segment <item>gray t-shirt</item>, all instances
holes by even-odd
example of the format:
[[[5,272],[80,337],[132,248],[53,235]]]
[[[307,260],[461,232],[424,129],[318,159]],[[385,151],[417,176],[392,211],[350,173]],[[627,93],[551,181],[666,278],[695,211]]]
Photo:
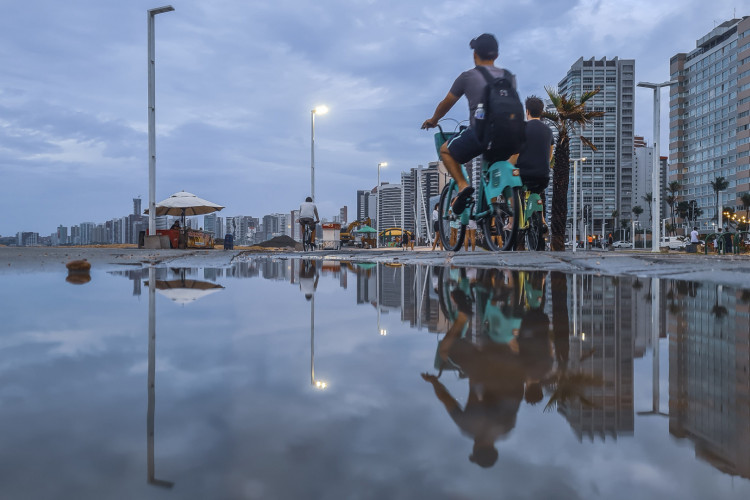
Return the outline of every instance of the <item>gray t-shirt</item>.
[[[474,128],[474,112],[484,95],[484,89],[487,83],[482,73],[476,67],[462,73],[455,81],[450,89],[450,93],[459,98],[465,94],[468,101],[470,116],[470,124]],[[493,66],[485,66],[493,76],[509,78],[512,83],[513,88],[516,89],[516,78],[510,71]]]

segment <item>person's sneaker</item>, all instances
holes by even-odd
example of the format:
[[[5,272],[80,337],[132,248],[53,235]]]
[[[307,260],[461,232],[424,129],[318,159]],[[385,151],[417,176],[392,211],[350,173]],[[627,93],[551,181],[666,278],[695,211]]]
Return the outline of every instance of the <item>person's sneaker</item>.
[[[468,186],[460,191],[454,200],[452,206],[454,214],[461,214],[465,210],[468,200],[474,192],[474,188],[472,186]]]

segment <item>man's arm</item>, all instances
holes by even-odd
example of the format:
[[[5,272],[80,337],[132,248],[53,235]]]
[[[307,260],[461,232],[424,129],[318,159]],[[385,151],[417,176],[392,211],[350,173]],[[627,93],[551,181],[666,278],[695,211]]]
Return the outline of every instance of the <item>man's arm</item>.
[[[315,206],[314,209],[315,218],[316,222],[320,220],[317,209],[317,206]]]
[[[421,127],[423,129],[427,129],[436,127],[439,120],[445,116],[460,98],[449,92],[446,96],[437,106],[433,116],[424,122]]]

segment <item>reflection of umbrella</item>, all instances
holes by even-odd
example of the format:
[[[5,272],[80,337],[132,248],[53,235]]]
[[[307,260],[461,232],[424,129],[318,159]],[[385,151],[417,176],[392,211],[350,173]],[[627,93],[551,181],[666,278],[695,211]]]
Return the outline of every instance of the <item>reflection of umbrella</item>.
[[[367,225],[365,225],[357,229],[353,232],[364,233],[373,233],[377,232],[375,229]]]
[[[182,191],[172,195],[168,198],[156,204],[156,216],[172,215],[173,216],[191,216],[207,214],[224,209],[224,207],[200,198],[189,192]],[[148,208],[143,212],[148,214]]]
[[[189,303],[223,289],[224,287],[214,283],[189,279],[169,280],[171,281],[155,280],[156,289],[163,295],[178,303],[182,304]]]

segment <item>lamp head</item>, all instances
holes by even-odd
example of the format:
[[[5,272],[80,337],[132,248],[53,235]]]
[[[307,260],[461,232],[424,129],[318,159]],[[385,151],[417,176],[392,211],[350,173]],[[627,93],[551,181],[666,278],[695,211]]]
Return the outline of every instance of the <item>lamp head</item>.
[[[326,114],[329,110],[328,106],[323,105],[315,107],[312,111],[315,114],[321,115]]]

